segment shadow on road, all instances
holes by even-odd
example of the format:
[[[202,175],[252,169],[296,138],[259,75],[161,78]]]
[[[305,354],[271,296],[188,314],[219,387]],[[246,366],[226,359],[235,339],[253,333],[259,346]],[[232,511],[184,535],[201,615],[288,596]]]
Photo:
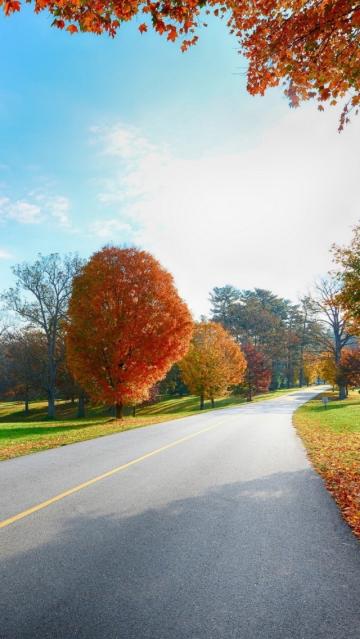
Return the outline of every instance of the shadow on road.
[[[111,497],[103,507],[105,512],[114,512],[112,516],[92,516],[97,492],[82,493],[83,499],[69,498],[60,517],[64,502],[4,530],[1,537],[9,544],[8,556],[3,556],[0,573],[2,588],[0,635],[2,639],[53,638],[115,639],[354,639],[359,637],[360,565],[359,545],[339,516],[333,501],[324,493],[320,479],[309,470],[279,474],[248,482],[221,485],[195,497],[175,500],[137,513],[129,495],[124,496],[119,482],[113,479],[107,490]],[[25,537],[28,550],[16,552],[17,540]]]

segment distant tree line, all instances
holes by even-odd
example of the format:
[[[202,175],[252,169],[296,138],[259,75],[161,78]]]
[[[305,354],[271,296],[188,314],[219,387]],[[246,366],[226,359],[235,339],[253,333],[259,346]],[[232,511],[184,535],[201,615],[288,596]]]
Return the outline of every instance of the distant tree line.
[[[304,297],[297,305],[276,295],[270,291],[262,289],[246,290],[238,289],[233,286],[215,287],[210,295],[212,306],[212,320],[221,323],[245,350],[251,363],[250,368],[262,370],[262,388],[268,387],[273,390],[280,388],[292,388],[307,383],[305,363],[307,353],[321,352],[321,341],[325,334],[317,315],[315,302],[309,297]]]

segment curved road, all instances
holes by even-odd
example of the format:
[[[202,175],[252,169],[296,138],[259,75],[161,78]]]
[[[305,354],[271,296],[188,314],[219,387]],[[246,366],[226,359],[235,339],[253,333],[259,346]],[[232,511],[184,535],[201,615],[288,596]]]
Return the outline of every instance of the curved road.
[[[1,569],[0,634],[1,639],[76,639],[360,639],[360,546],[342,520],[335,505],[308,462],[301,443],[291,425],[292,412],[315,393],[303,390],[279,399],[219,411],[47,451],[0,464],[0,519],[5,523],[0,532]],[[41,505],[35,513],[28,510],[35,505]],[[10,519],[19,512],[23,515],[17,520]],[[47,505],[42,502],[60,496]],[[106,473],[104,478],[87,483]]]

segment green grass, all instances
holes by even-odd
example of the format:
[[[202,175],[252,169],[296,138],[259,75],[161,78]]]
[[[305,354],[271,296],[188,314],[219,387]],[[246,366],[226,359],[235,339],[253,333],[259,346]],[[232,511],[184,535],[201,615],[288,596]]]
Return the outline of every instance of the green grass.
[[[334,393],[325,393],[330,398],[326,409],[322,403],[320,396],[298,409],[294,416],[294,423],[307,449],[310,459],[317,470],[323,477],[328,488],[335,498],[345,519],[353,529],[356,535],[360,536],[360,393],[353,391],[346,400],[337,400]]]
[[[338,400],[336,394],[330,392],[324,393],[322,395],[300,407],[297,412],[297,416],[311,421],[316,428],[328,430],[337,433],[353,433],[360,432],[360,393],[353,391],[346,400]],[[321,398],[325,396],[330,400],[325,408]]]
[[[68,402],[61,401],[57,403],[57,414],[55,420],[49,420],[46,411],[46,402],[40,401],[31,403],[28,416],[24,412],[24,406],[22,402],[6,402],[0,403],[0,461],[41,450],[52,448],[144,426],[185,417],[199,413],[199,398],[192,396],[187,397],[166,399],[138,410],[135,417],[127,416],[121,421],[117,421],[111,416],[109,408],[101,406],[88,406],[86,412],[86,418],[76,419],[76,406]],[[215,409],[211,409],[210,402],[206,404],[205,410],[215,410],[244,403],[244,397],[229,396],[215,401]],[[277,397],[292,392],[284,389],[256,396],[254,401]]]

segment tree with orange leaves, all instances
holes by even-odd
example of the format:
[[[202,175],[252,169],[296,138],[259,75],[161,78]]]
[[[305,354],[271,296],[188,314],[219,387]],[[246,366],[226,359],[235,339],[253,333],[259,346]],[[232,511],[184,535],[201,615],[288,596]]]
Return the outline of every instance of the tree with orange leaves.
[[[336,363],[332,352],[325,351],[319,355],[318,366],[319,377],[326,382],[335,386],[338,380],[338,368]],[[344,387],[343,398],[346,396],[345,385],[343,384]]]
[[[256,0],[183,0],[179,2],[170,0],[86,0],[34,0],[35,13],[47,10],[54,16],[53,25],[72,34],[81,31],[99,34],[106,32],[113,38],[122,24],[140,15],[144,15],[144,21],[139,24],[139,33],[145,33],[151,25],[159,34],[165,34],[168,40],[173,41],[180,38],[182,51],[186,50],[198,40],[196,33],[199,27],[205,26],[204,17],[211,13],[226,19],[230,32],[238,36],[239,50],[249,61],[247,90],[252,94],[263,94],[269,88],[282,84],[292,106],[298,106],[299,102],[315,97],[319,102],[319,109],[323,109],[322,104],[328,102],[333,105],[347,95],[340,123],[340,130],[345,124],[352,109],[357,110],[360,100],[360,3],[347,0]],[[21,0],[0,0],[6,16],[21,9]]]
[[[246,366],[246,361],[240,347],[220,324],[213,322],[201,322],[195,327],[192,341],[188,353],[179,364],[184,382],[192,394],[198,395],[200,399],[200,409],[204,408],[205,399],[210,399],[213,406],[215,397],[226,393],[229,387],[242,382]]]
[[[353,229],[353,235],[349,246],[333,246],[333,252],[335,260],[342,270],[338,273],[342,284],[342,288],[339,294],[339,298],[347,314],[347,319],[349,323],[351,332],[358,335],[360,332],[360,224]]]
[[[303,364],[303,374],[307,385],[315,384],[322,376],[321,374],[322,358],[322,354],[309,351],[304,353]]]
[[[173,363],[180,359],[187,351],[191,337],[193,324],[189,310],[178,294],[171,276],[150,253],[133,248],[123,249],[113,247],[106,247],[93,255],[74,281],[72,295],[69,306],[69,322],[67,326],[67,355],[69,368],[76,380],[94,401],[116,404],[116,418],[121,418],[123,405],[133,403],[146,395],[146,391],[165,375]]]

